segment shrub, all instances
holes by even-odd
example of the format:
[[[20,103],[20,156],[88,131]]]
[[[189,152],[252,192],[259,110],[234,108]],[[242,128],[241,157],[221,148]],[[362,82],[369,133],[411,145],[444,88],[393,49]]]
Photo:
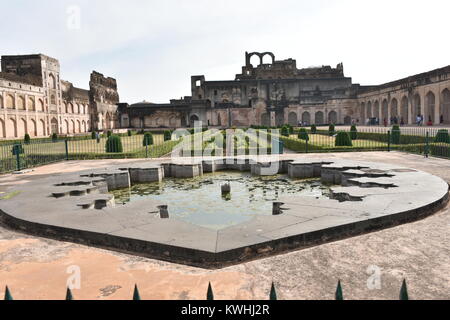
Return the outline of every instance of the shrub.
[[[92,131],[91,134],[91,139],[94,140],[96,139],[96,131]]]
[[[130,130],[129,129],[127,133],[130,138],[132,135],[132,131]]]
[[[283,126],[281,129],[281,135],[287,137],[289,137],[289,128],[287,126]]]
[[[448,130],[442,129],[440,130],[439,130],[435,138],[435,142],[438,143],[450,143],[450,136]]]
[[[146,146],[150,146],[154,144],[153,134],[150,132],[146,132],[144,135],[143,144],[144,148]]]
[[[26,144],[30,144],[31,139],[29,134],[27,134],[29,133],[25,134],[24,139],[24,143]]]
[[[400,126],[398,125],[394,125],[392,129],[391,137],[391,142],[394,144],[400,144],[400,140],[401,136]]]
[[[350,138],[353,140],[357,140],[358,136],[357,129],[358,128],[354,125],[351,126],[350,134]]]
[[[332,136],[336,134],[335,127],[334,123],[333,125],[332,123],[329,127],[329,135]]]
[[[107,138],[110,138],[112,136],[112,132],[111,131],[107,131]]]
[[[58,139],[58,137],[56,133],[53,133],[51,136],[52,142],[56,142]]]
[[[170,131],[165,131],[164,134],[164,141],[171,141],[172,139],[172,132]]]
[[[106,152],[109,153],[121,153],[123,152],[123,148],[122,144],[121,139],[119,136],[115,135],[112,135],[107,139],[106,144]]]
[[[317,129],[316,125],[312,125],[311,128],[311,132],[312,134],[316,134],[317,133]]]
[[[305,141],[309,141],[309,136],[305,128],[301,128],[298,135],[298,138]]]
[[[348,146],[350,147],[353,146],[352,142],[348,133],[344,132],[338,132],[335,143],[335,147]]]

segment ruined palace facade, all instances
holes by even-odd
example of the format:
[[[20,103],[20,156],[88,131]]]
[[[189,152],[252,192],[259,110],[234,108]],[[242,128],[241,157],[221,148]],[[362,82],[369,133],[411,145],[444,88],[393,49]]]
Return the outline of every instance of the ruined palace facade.
[[[2,56],[1,61],[0,84],[0,139],[23,139],[26,133],[33,137],[47,137],[54,133],[61,135],[73,135],[86,133],[92,130],[101,130],[117,128],[118,124],[117,105],[119,101],[116,79],[108,78],[97,72],[92,72],[89,85],[90,89],[86,90],[74,87],[72,83],[61,79],[59,60],[40,54],[34,55]]]
[[[336,68],[325,66],[301,69],[297,68],[296,60],[290,59],[278,61],[272,52],[257,53],[245,53],[245,64],[240,74],[230,81],[207,81],[203,75],[191,77],[192,92],[190,96],[164,104],[143,102],[130,105],[120,104],[120,122],[122,127],[139,128],[139,129],[192,127],[196,121],[202,121],[204,125],[219,127],[237,127],[254,125],[277,126],[288,123],[292,125],[305,124],[366,124],[370,118],[378,118],[381,123],[396,116],[398,123],[413,124],[418,113],[431,120],[435,124],[443,123],[450,124],[450,66],[378,86],[363,86],[353,83],[351,78],[345,76],[343,64],[339,64]]]

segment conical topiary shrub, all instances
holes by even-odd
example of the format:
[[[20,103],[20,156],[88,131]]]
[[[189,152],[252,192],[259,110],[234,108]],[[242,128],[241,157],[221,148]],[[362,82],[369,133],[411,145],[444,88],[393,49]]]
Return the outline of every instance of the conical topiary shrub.
[[[341,281],[339,280],[335,295],[335,300],[344,300],[342,287],[341,285]]]
[[[128,137],[131,137],[132,136],[132,132],[133,131],[129,130],[127,132]]]
[[[170,131],[165,131],[164,134],[164,141],[171,141],[172,139],[172,132]]]
[[[357,140],[358,135],[357,128],[355,125],[352,125],[350,131],[350,138],[353,140]]]
[[[109,137],[106,142],[106,152],[109,153],[121,153],[123,152],[123,148],[121,139],[119,136],[113,135]]]
[[[299,132],[298,137],[300,140],[309,141],[309,136],[306,129],[305,128],[301,128]]]
[[[112,132],[111,131],[107,131],[107,136],[108,138],[112,136]]]
[[[311,128],[311,132],[312,134],[316,134],[317,132],[317,126],[316,125],[312,125]]]
[[[146,146],[150,146],[154,144],[153,134],[149,132],[146,132],[144,135],[143,144],[144,148]]]
[[[335,142],[335,146],[338,147],[344,147],[348,146],[349,147],[353,146],[352,141],[350,138],[349,134],[346,132],[338,132]]]
[[[92,140],[96,140],[97,137],[96,132],[97,131],[92,131],[91,134],[91,138]]]
[[[51,136],[52,142],[57,142],[58,138],[57,134],[55,133],[54,132]]]
[[[25,134],[24,139],[24,143],[26,144],[30,144],[31,139],[29,134],[27,134],[29,133]]]
[[[450,138],[449,131],[445,129],[440,129],[442,130],[439,130],[435,138],[435,142],[438,143],[450,143]]]
[[[336,131],[335,130],[335,125],[333,124],[332,123],[329,127],[329,135],[331,136],[335,135]]]
[[[289,137],[289,128],[287,126],[283,126],[281,129],[281,135],[287,137]]]
[[[401,133],[400,126],[396,125],[394,125],[392,129],[391,136],[391,140],[392,144],[400,144]]]

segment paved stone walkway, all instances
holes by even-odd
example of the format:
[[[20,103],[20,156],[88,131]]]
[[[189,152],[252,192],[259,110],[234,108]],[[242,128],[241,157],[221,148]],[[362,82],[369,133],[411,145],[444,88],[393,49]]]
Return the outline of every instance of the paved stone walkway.
[[[332,299],[338,279],[342,280],[345,299],[397,299],[402,279],[407,278],[411,299],[450,299],[450,206],[435,215],[422,221],[374,233],[283,255],[247,263],[220,270],[210,271],[115,253],[73,244],[26,236],[0,227],[0,296],[2,296],[4,285],[8,284],[15,299],[63,299],[71,266],[77,266],[81,272],[81,289],[72,291],[76,299],[131,299],[134,284],[138,283],[142,299],[205,299],[208,282],[212,282],[216,299],[267,299],[271,282],[276,282],[280,299]],[[441,159],[425,159],[419,156],[394,152],[390,153],[375,152],[371,153],[354,153],[326,154],[327,158],[332,157],[355,160],[390,163],[422,170],[441,177],[450,183],[450,161]],[[43,174],[75,171],[124,161],[103,161],[68,162],[42,167],[27,175],[6,175],[0,177],[0,199],[11,185]],[[374,270],[380,270],[381,289],[368,288],[367,282],[373,279]]]

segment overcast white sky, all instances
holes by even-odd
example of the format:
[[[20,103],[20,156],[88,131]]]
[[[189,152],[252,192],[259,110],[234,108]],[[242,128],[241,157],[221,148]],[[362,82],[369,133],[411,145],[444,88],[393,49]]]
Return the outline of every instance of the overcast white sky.
[[[299,68],[320,65],[336,65],[343,61],[346,75],[352,77],[355,84],[379,84],[445,66],[450,64],[449,16],[450,0],[379,0],[375,1],[359,0],[256,0],[70,0],[0,0],[0,55],[15,54],[44,53],[60,60],[63,78],[82,88],[88,88],[89,74],[93,69],[117,79],[122,102],[134,103],[141,101],[163,102],[190,94],[190,75],[204,74],[207,80],[232,80],[244,64],[244,51],[273,51],[278,60],[295,58]],[[81,15],[77,25],[77,7]]]

